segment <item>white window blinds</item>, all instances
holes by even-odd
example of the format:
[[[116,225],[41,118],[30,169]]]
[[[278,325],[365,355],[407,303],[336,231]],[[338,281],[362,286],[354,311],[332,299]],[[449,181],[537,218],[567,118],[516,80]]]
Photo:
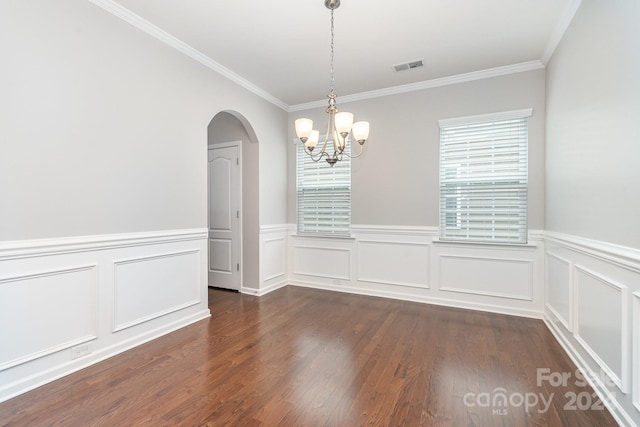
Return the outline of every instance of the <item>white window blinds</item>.
[[[485,242],[527,243],[527,184],[528,144],[528,118],[533,110],[529,109],[467,118],[440,120],[440,239],[453,240]]]
[[[316,163],[305,153],[303,144],[297,142],[297,229],[299,234],[350,236],[351,212],[351,160],[346,155],[332,167],[326,162],[324,158]],[[350,142],[344,152],[350,153]],[[332,142],[328,141],[328,147],[332,146]]]

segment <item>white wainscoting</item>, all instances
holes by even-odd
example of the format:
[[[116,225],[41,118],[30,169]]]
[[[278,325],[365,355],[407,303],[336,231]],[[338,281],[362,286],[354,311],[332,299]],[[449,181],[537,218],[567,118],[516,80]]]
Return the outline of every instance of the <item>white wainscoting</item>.
[[[0,243],[0,366],[0,402],[179,328],[209,316],[206,274],[207,231],[199,229],[101,236],[95,236]]]
[[[288,274],[287,249],[289,236],[292,232],[292,227],[288,224],[277,224],[277,225],[260,226],[260,281],[258,289],[243,286],[240,292],[256,295],[263,295],[288,284]]]
[[[438,297],[450,301],[451,305],[501,313],[537,318],[541,318],[543,309],[544,293],[542,282],[544,268],[543,245],[540,233],[530,231],[527,245],[486,244],[468,244],[433,240],[433,282]]]
[[[114,285],[114,333],[119,331],[199,303],[202,299],[202,289],[199,278],[201,269],[200,260],[201,250],[194,250],[174,252],[152,256],[138,257],[114,261],[115,270]],[[180,286],[157,286],[164,282],[174,284],[183,284]],[[145,301],[144,305],[138,302]]]
[[[97,264],[82,266],[77,266],[10,276],[0,279],[0,299],[2,306],[0,313],[0,323],[3,336],[16,338],[14,342],[1,339],[2,345],[0,349],[0,371],[25,363],[92,340],[97,339]],[[46,319],[46,327],[49,333],[43,334],[43,325],[35,319]]]
[[[345,281],[349,281],[352,275],[351,262],[353,250],[350,243],[343,245],[344,242],[326,242],[322,247],[314,245],[312,241],[304,244],[302,240],[297,239],[292,247],[293,251],[293,263],[292,267],[297,275],[310,277],[334,279]],[[317,261],[322,259],[322,263]]]
[[[567,331],[573,332],[573,311],[572,307],[573,283],[572,277],[573,269],[573,264],[568,260],[550,251],[546,251],[545,257],[546,259],[546,299],[545,308],[552,313]]]
[[[545,232],[546,281],[545,321],[560,343],[589,380],[591,384],[621,425],[640,426],[639,379],[640,316],[637,299],[640,294],[640,250],[623,247],[553,232]]]
[[[368,240],[358,239],[356,250],[358,255],[357,262],[357,281],[409,287],[421,288],[425,289],[429,287],[429,274],[430,244],[396,241],[374,240]]]
[[[324,238],[291,234],[289,238],[289,282],[294,285],[474,309],[539,318],[543,316],[543,247],[540,233],[531,233],[529,245],[486,245],[437,242],[438,227],[413,227],[353,225],[351,238]]]
[[[628,334],[626,286],[618,284],[614,280],[600,275],[580,265],[576,265],[576,323],[575,338],[601,369],[618,387],[622,392],[627,393],[627,381],[626,369],[628,362]]]
[[[503,298],[533,301],[533,260],[526,260],[503,258],[472,256],[446,255],[440,254],[439,263],[438,288],[443,291],[482,295]],[[502,275],[497,276],[495,271],[502,271]],[[474,272],[471,278],[469,272]]]

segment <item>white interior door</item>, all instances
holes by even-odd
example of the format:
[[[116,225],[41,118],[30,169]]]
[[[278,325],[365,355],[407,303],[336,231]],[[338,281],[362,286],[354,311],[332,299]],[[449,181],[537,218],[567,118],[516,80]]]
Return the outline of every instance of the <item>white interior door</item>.
[[[240,290],[241,279],[240,268],[240,194],[241,190],[240,181],[239,145],[219,147],[208,149],[209,201],[209,264],[208,282],[210,286],[236,290]]]

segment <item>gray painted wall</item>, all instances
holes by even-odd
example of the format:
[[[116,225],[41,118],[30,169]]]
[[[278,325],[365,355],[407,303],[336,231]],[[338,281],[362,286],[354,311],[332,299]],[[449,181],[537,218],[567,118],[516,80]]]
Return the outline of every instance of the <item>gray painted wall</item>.
[[[260,162],[260,182],[271,203],[260,203],[260,224],[280,224],[286,222],[286,119],[285,112],[87,1],[9,0],[0,5],[0,94],[0,196],[0,241],[206,227],[207,126],[216,113],[226,110],[239,111],[251,123],[266,155]]]
[[[371,124],[371,133],[364,156],[352,162],[352,224],[438,226],[438,209],[439,119],[529,108],[533,108],[533,115],[529,121],[529,229],[544,229],[544,160],[545,74],[543,69],[367,100],[342,104],[338,96],[338,108],[354,113],[356,120],[368,120]],[[294,120],[300,117],[312,118],[317,129],[327,123],[323,107],[310,110],[289,113],[289,120],[289,221],[295,224],[295,169]]]
[[[632,247],[640,248],[640,199],[639,195],[640,173],[640,53],[640,2],[633,0],[602,1],[596,0],[584,0],[547,67],[547,85],[546,224],[548,230]]]

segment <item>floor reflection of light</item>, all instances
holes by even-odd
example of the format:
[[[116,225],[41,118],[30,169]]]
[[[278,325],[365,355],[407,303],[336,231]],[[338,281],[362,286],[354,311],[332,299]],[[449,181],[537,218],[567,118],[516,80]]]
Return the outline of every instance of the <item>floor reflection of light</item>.
[[[297,360],[293,363],[291,373],[292,392],[290,398],[295,405],[299,412],[304,412],[305,420],[310,423],[317,417],[318,422],[324,422],[337,412],[346,412],[344,407],[339,411],[341,405],[350,404],[356,400],[353,394],[353,385],[357,371],[350,346],[336,338],[302,334],[296,338],[296,346]]]

